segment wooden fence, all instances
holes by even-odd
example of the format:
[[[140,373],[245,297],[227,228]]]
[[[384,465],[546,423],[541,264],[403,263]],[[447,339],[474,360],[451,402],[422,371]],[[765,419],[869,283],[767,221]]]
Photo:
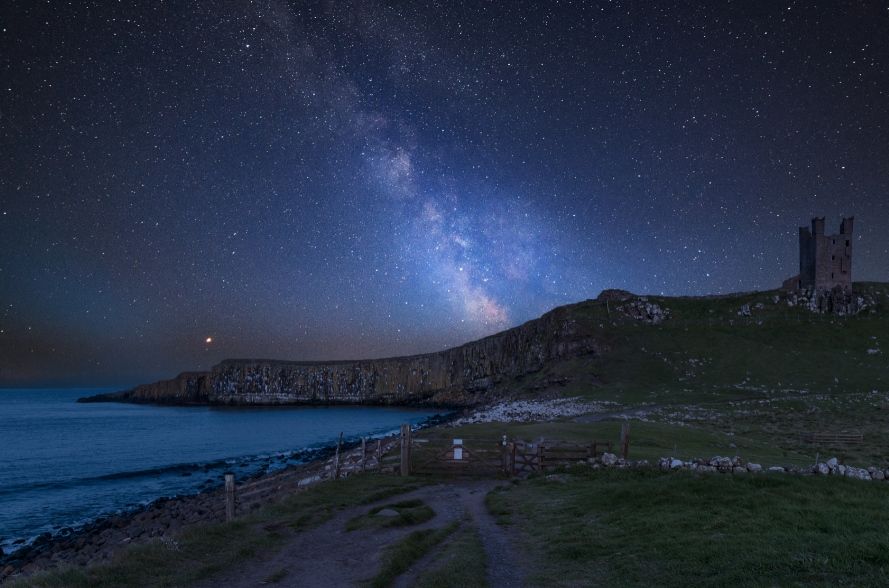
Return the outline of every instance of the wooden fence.
[[[451,438],[435,437],[411,439],[409,430],[402,429],[402,465],[402,472],[468,476],[523,475],[538,471],[563,467],[590,460],[606,452],[615,452],[613,441],[602,441],[594,440],[588,443],[569,442],[558,440],[542,440],[536,443],[508,439],[505,435],[497,442],[488,437],[468,438],[464,436]],[[624,459],[628,458],[630,434],[629,422],[624,422],[621,428],[621,437],[616,449]]]
[[[300,469],[288,470],[237,485],[232,474],[225,474],[225,520],[231,520],[239,513],[247,511],[284,491],[297,491],[302,487],[328,477],[335,479],[355,471],[373,471],[406,476],[412,474],[454,477],[487,477],[523,475],[573,465],[615,450],[613,442],[593,440],[587,444],[557,440],[541,440],[535,443],[518,440],[509,440],[505,435],[498,439],[490,437],[445,437],[442,430],[424,437],[415,437],[409,425],[405,424],[396,439],[361,440],[359,448],[342,454],[342,434],[327,471],[317,469],[315,474],[306,477],[308,472]],[[621,439],[617,446],[619,453],[626,459],[629,451],[629,423],[624,423],[621,429]]]
[[[863,434],[860,432],[842,433],[820,432],[811,432],[803,434],[802,438],[804,442],[809,444],[830,447],[838,447],[850,445],[859,445],[863,443]]]
[[[330,471],[316,467],[305,470],[301,468],[287,469],[237,484],[233,473],[224,474],[225,519],[230,521],[237,515],[251,510],[286,492],[295,492],[328,477],[335,479],[356,471],[372,471],[391,474],[398,471],[400,464],[399,456],[391,451],[392,439],[368,439],[362,438],[358,446],[346,453],[342,452],[343,439],[341,434],[334,455],[329,463]]]

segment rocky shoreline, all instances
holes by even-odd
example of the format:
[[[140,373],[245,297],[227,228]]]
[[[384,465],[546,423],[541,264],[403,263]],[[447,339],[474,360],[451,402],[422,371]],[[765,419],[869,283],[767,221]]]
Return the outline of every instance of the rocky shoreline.
[[[175,541],[175,535],[192,526],[225,522],[225,497],[221,479],[220,487],[187,496],[159,498],[143,508],[100,518],[77,529],[67,528],[56,534],[44,533],[29,544],[9,554],[0,554],[0,582],[63,566],[83,567],[108,562],[117,554],[131,545]],[[366,457],[362,464],[360,442],[353,441],[342,446],[337,460],[335,445],[314,451],[310,461],[238,481],[236,488],[236,509],[238,514],[244,514],[318,483],[337,477],[343,478],[360,471],[386,470],[385,465],[377,462],[378,445],[384,455],[393,450],[400,441],[396,434],[370,440]],[[448,420],[440,417],[425,422],[421,427],[432,426]]]

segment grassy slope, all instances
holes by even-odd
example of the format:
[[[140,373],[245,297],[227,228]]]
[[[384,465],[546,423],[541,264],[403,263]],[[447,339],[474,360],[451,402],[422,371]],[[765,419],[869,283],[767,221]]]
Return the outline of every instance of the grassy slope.
[[[873,295],[880,303],[875,312],[848,318],[820,315],[772,301],[777,291],[708,298],[647,298],[671,311],[671,318],[658,325],[649,325],[628,319],[615,309],[620,303],[610,303],[610,309],[598,301],[589,301],[570,306],[570,314],[584,330],[595,334],[611,344],[611,351],[594,360],[580,359],[550,366],[537,380],[563,375],[573,378],[565,392],[618,401],[697,402],[749,397],[751,388],[800,389],[834,393],[862,392],[889,387],[889,358],[885,355],[867,355],[867,350],[889,338],[889,284],[856,284],[858,290]],[[736,314],[743,304],[764,305],[749,318]]]
[[[884,486],[834,478],[803,478],[779,475],[742,476],[632,471],[593,472],[585,469],[553,479],[539,477],[513,485],[488,497],[489,508],[506,524],[514,524],[522,533],[529,553],[533,554],[531,585],[548,586],[602,585],[607,586],[754,586],[833,585],[884,586],[889,582],[889,516],[884,512],[887,500]]]
[[[521,395],[537,396],[541,382],[568,377],[568,385],[550,390],[563,395],[615,401],[627,406],[675,407],[678,412],[692,405],[699,413],[691,419],[662,410],[651,418],[662,423],[682,424],[717,436],[732,436],[716,445],[771,445],[788,455],[834,452],[851,462],[882,463],[882,449],[889,441],[889,410],[879,409],[889,398],[889,284],[861,283],[855,288],[877,300],[876,308],[854,317],[819,315],[799,307],[788,307],[783,296],[777,305],[773,300],[776,291],[707,298],[647,298],[670,311],[671,317],[658,326],[631,320],[617,310],[618,303],[583,302],[567,308],[582,330],[607,342],[611,350],[599,357],[575,359],[551,365],[546,370],[513,385]],[[863,431],[867,442],[862,448],[811,448],[800,441],[806,431]],[[738,312],[743,304],[751,305],[753,317],[739,317]],[[675,432],[680,449],[690,432]],[[867,352],[871,349],[882,350],[874,355]]]

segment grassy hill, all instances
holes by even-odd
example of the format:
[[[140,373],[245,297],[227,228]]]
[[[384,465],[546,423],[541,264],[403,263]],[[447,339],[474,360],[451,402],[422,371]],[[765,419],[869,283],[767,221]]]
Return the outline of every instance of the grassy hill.
[[[542,371],[513,383],[517,396],[536,397],[546,394],[614,401],[640,422],[634,427],[652,442],[647,453],[700,455],[708,445],[712,454],[750,449],[754,455],[767,455],[767,461],[794,463],[831,451],[851,462],[869,465],[888,463],[882,454],[889,443],[889,284],[857,283],[854,289],[871,304],[854,317],[816,313],[801,305],[788,306],[788,295],[778,290],[713,297],[649,297],[618,301],[591,300],[564,307],[568,317],[578,323],[580,332],[586,332],[607,343],[608,351],[597,357],[581,357],[550,364]],[[616,423],[539,425],[553,438],[613,435]],[[865,444],[851,447],[818,447],[805,443],[802,438],[807,432],[863,432]],[[654,304],[669,317],[656,324],[631,316],[627,304]],[[510,435],[517,426],[509,426],[500,431]]]
[[[789,307],[786,293],[771,291],[714,297],[688,298],[646,297],[647,301],[669,311],[669,318],[655,325],[628,317],[619,308],[626,303],[591,300],[566,307],[569,317],[606,341],[612,350],[596,360],[578,359],[555,364],[536,376],[537,381],[570,379],[563,393],[624,402],[702,402],[767,395],[782,390],[841,394],[889,388],[889,345],[885,352],[867,353],[889,343],[889,284],[858,283],[855,289],[875,301],[875,306],[853,317],[815,313],[799,306]],[[750,308],[751,316],[738,316],[745,304]],[[532,380],[522,387],[531,393],[536,382]]]

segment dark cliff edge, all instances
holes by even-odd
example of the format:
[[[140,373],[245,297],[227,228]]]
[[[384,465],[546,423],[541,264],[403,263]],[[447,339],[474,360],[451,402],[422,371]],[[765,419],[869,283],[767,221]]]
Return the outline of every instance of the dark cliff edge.
[[[197,404],[224,405],[351,404],[376,405],[416,405],[458,407],[471,406],[491,400],[497,389],[512,380],[542,370],[549,362],[587,355],[598,356],[606,350],[606,345],[588,329],[581,326],[567,307],[559,307],[525,324],[461,346],[439,352],[412,356],[368,360],[315,362],[239,359],[224,360],[207,372],[185,372],[172,379],[137,386],[131,390],[79,399],[78,402],[126,402],[182,405]]]

